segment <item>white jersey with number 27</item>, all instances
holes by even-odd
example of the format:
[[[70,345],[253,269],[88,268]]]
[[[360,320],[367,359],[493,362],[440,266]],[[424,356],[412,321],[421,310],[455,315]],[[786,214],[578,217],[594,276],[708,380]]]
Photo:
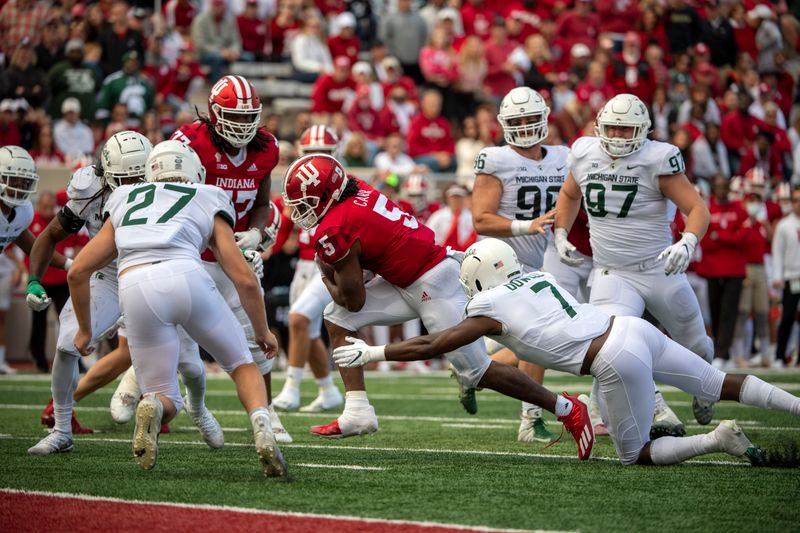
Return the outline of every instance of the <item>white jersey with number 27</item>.
[[[106,211],[115,229],[115,240],[119,255],[118,266],[120,272],[128,266],[169,259],[188,259],[200,262],[200,253],[206,249],[213,230],[215,215],[220,214],[233,226],[235,217],[230,197],[221,189],[211,185],[178,183],[141,183],[118,187],[108,200]]]
[[[601,267],[626,268],[654,258],[673,242],[670,226],[675,214],[676,206],[661,193],[659,177],[680,174],[686,170],[679,148],[671,144],[647,140],[639,151],[624,157],[613,159],[602,150],[599,137],[582,137],[573,144],[569,159],[569,170],[581,189],[589,219],[590,238],[595,266]]]
[[[591,341],[605,332],[609,325],[610,317],[590,304],[580,304],[564,289],[559,286],[551,275],[543,272],[534,272],[514,279],[505,284],[477,294],[469,301],[465,312],[467,317],[488,317],[502,324],[503,334],[490,337],[511,349],[520,359],[546,367],[578,375]]]

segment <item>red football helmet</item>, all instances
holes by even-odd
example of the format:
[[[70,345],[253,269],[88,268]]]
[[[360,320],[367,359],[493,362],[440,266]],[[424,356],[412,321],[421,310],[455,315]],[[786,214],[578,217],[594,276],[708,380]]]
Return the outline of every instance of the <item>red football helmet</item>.
[[[313,125],[303,132],[298,141],[298,151],[301,156],[313,153],[323,153],[333,155],[339,146],[339,139],[334,130],[323,125]]]
[[[763,195],[766,188],[767,178],[763,169],[759,167],[753,167],[745,173],[744,180],[745,193],[753,193]]]
[[[302,228],[309,230],[316,226],[329,209],[339,198],[347,185],[348,179],[342,166],[334,157],[326,154],[309,154],[298,159],[289,167],[285,175],[283,196],[285,201],[285,205],[293,208],[292,215],[292,221]]]
[[[209,96],[208,107],[210,120],[218,134],[234,146],[240,148],[246,146],[255,136],[260,125],[262,105],[254,87],[244,77],[230,75],[222,78],[213,85]]]
[[[423,212],[428,205],[428,192],[430,189],[428,178],[422,174],[411,174],[405,181],[402,188],[404,196],[413,206],[416,212]]]
[[[270,201],[270,220],[264,229],[265,230],[266,238],[261,245],[261,250],[266,250],[276,242],[281,225],[281,212],[277,205],[272,201]]]

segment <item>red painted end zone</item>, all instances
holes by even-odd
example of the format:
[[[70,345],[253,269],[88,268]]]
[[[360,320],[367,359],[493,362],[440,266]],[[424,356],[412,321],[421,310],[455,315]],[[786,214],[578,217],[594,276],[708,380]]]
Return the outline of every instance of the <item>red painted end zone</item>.
[[[142,503],[119,500],[106,500],[83,496],[50,495],[2,490],[0,494],[0,531],[11,532],[69,531],[73,533],[108,531],[145,531],[149,533],[187,531],[225,531],[271,533],[328,532],[446,533],[475,530],[402,522],[360,520],[352,518],[331,518],[245,510],[241,511],[175,504]]]

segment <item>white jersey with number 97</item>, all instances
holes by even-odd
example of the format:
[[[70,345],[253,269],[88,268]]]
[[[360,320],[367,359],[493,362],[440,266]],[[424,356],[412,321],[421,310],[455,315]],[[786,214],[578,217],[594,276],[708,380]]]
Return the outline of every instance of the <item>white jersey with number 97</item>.
[[[491,337],[509,348],[522,359],[546,367],[579,375],[585,355],[592,340],[606,332],[611,317],[590,304],[580,304],[564,289],[559,286],[551,275],[543,272],[534,272],[514,279],[507,283],[477,294],[469,301],[465,312],[467,317],[488,317],[502,324],[503,334]]]
[[[542,146],[544,157],[538,161],[524,157],[509,146],[483,148],[476,159],[474,169],[475,175],[484,174],[493,176],[500,180],[503,189],[497,213],[498,215],[511,220],[532,220],[543,215],[555,207],[556,200],[567,173],[567,157],[570,149],[562,146]],[[550,233],[544,235],[532,235],[500,238],[512,247],[523,265],[530,269],[541,269]]]
[[[213,230],[215,215],[220,214],[233,226],[235,218],[232,202],[226,192],[217,187],[203,184],[171,183],[142,183],[118,187],[108,200],[106,211],[115,230],[115,240],[119,255],[118,266],[120,272],[129,266],[168,259],[188,259],[200,262],[200,253],[206,249]]]
[[[661,193],[659,177],[679,174],[685,172],[685,165],[679,149],[674,145],[656,141],[646,140],[640,150],[628,156],[613,159],[602,150],[599,137],[582,137],[573,144],[569,159],[569,169],[582,192],[589,219],[590,238],[595,266],[624,269],[654,258],[673,242],[670,225],[675,215],[676,206]]]

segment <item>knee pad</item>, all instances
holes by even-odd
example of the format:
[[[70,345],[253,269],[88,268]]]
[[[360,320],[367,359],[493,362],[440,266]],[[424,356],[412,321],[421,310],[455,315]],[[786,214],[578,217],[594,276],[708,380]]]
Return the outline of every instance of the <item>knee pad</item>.
[[[719,401],[723,382],[726,374],[710,365],[707,365],[704,369],[701,376],[701,388],[703,396],[700,399],[711,401]]]
[[[711,363],[714,356],[714,344],[712,339],[706,335],[705,335],[687,348],[705,360],[706,362]]]
[[[671,286],[669,292],[665,295],[667,300],[672,302],[671,310],[678,310],[683,311],[672,314],[676,321],[682,324],[690,324],[696,321],[702,324],[702,317],[697,299],[688,282],[683,283],[677,283]]]
[[[193,380],[199,379],[205,375],[205,368],[201,361],[196,362],[192,361],[181,361],[178,365],[178,371],[184,380],[188,379]]]
[[[275,358],[269,359],[266,356],[259,348],[255,351],[251,350],[251,354],[256,365],[258,369],[262,376],[267,374],[271,372],[273,364]]]

